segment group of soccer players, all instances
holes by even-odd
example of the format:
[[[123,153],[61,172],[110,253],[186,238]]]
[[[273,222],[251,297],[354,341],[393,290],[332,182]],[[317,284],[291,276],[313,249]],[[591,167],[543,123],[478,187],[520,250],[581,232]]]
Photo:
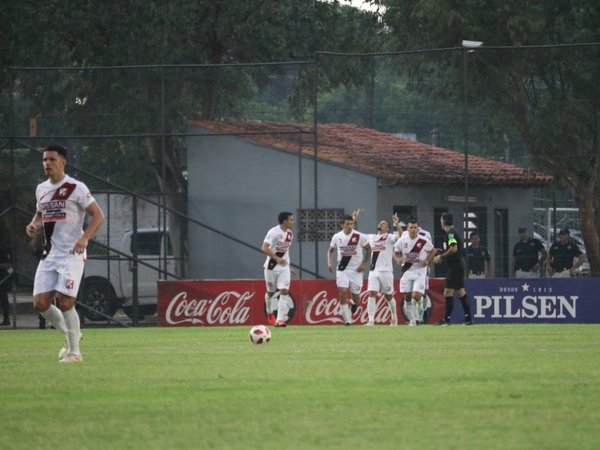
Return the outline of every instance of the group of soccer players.
[[[445,249],[438,252],[433,245],[430,233],[420,228],[416,217],[408,218],[406,230],[395,213],[392,218],[394,230],[387,220],[380,220],[376,234],[366,234],[359,231],[357,225],[361,209],[357,209],[350,215],[343,216],[341,230],[332,237],[327,253],[328,270],[334,271],[333,254],[337,252],[336,283],[344,325],[352,325],[352,315],[356,310],[363,283],[363,274],[370,261],[368,281],[367,325],[375,325],[376,295],[381,292],[387,301],[391,314],[391,325],[398,325],[398,316],[394,293],[393,259],[403,267],[399,290],[404,296],[405,310],[410,326],[414,326],[423,321],[425,292],[428,287],[429,266],[432,262],[448,264],[448,273],[444,293],[446,308],[443,325],[449,324],[452,311],[454,292],[458,294],[465,312],[465,324],[472,324],[468,300],[464,288],[464,265],[462,261],[462,243],[452,225],[452,216],[448,214],[442,216],[441,225],[446,233]],[[289,249],[293,239],[294,218],[292,212],[281,212],[278,218],[279,224],[268,231],[261,249],[267,256],[264,266],[264,273],[266,284],[265,306],[269,323],[276,326],[286,326],[286,315],[291,303],[289,296],[290,274]]]

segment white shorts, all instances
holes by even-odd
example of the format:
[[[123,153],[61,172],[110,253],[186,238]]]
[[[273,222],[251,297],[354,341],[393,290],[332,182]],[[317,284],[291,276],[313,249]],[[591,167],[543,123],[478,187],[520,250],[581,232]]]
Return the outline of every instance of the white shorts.
[[[368,291],[382,292],[385,295],[392,295],[394,290],[393,285],[393,272],[370,271],[368,278]]]
[[[84,269],[84,260],[82,255],[74,255],[72,256],[66,256],[59,259],[47,258],[40,261],[36,271],[33,290],[33,295],[57,291],[69,297],[76,298],[79,290]]]
[[[424,294],[427,286],[427,271],[409,271],[411,270],[405,272],[402,276],[400,280],[400,292],[404,294],[415,292],[418,292]]]
[[[349,269],[351,270],[336,271],[336,284],[338,288],[349,288],[352,294],[359,294],[361,291],[363,283],[363,274],[360,272],[358,272],[354,269]]]
[[[267,292],[272,293],[278,290],[282,289],[289,290],[290,282],[291,277],[289,268],[279,270],[272,270],[264,269],[264,275],[266,286]]]

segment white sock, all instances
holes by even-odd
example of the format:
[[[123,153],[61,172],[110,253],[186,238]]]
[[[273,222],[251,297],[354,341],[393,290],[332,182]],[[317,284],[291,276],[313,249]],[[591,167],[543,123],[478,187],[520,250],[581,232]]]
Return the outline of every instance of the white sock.
[[[277,317],[277,321],[287,321],[288,318],[287,315],[289,309],[288,302],[288,297],[289,296],[280,294],[277,306],[277,310],[278,312]]]
[[[397,310],[396,303],[394,298],[391,298],[388,302],[392,316],[393,320],[395,317],[397,320]]]
[[[344,323],[351,323],[351,316],[350,307],[348,303],[345,303],[347,304],[342,305],[342,314],[344,321]]]
[[[265,300],[265,306],[267,313],[268,314],[272,314],[274,310],[273,306],[272,301],[273,296],[269,296],[269,295],[270,294],[266,293],[264,298]]]
[[[410,312],[410,316],[412,321],[416,321],[417,316],[416,305],[416,301],[413,297],[413,299],[411,299]]]
[[[367,309],[369,322],[374,322],[376,310],[376,300],[374,296],[369,296],[368,299]]]
[[[67,328],[64,317],[60,309],[53,304],[51,304],[49,308],[45,311],[40,314],[56,329],[63,333],[66,337],[67,333]]]
[[[77,312],[75,307],[73,307],[67,311],[63,312],[64,319],[67,329],[67,337],[69,348],[69,353],[71,354],[80,355],[79,341],[80,343],[80,320]]]

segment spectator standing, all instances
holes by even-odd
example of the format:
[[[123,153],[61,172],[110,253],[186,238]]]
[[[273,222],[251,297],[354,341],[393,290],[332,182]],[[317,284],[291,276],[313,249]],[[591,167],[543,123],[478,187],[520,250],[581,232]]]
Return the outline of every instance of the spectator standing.
[[[547,260],[547,268],[548,274],[555,278],[573,277],[574,273],[585,261],[585,256],[578,246],[576,242],[571,238],[569,229],[564,228],[559,231],[559,240],[553,243],[549,250],[549,256]]]
[[[469,278],[474,279],[491,278],[493,273],[493,265],[488,249],[480,245],[480,236],[477,231],[473,231],[470,235],[470,244],[467,249],[468,258]]]
[[[520,239],[515,245],[513,249],[513,258],[512,273],[514,278],[540,278],[540,269],[543,265],[546,259],[548,254],[542,243],[539,239],[530,237],[526,227],[520,227],[518,231]]]

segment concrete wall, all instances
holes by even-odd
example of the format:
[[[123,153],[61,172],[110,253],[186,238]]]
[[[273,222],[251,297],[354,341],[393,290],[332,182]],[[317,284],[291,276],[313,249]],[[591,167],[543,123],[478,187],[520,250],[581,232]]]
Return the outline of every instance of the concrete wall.
[[[314,177],[314,159],[260,145],[253,141],[233,136],[209,136],[188,137],[188,211],[191,217],[215,229],[219,230],[259,249],[268,229],[277,224],[277,213],[287,209],[296,215],[298,208],[315,208]],[[359,227],[362,232],[374,233],[378,220],[391,217],[394,205],[410,206],[415,204],[421,226],[433,233],[441,233],[439,223],[434,223],[434,208],[446,208],[454,214],[457,227],[461,231],[464,203],[447,202],[448,195],[463,197],[463,186],[387,186],[372,175],[358,172],[330,163],[319,162],[317,168],[318,208],[343,208],[348,215],[354,208],[364,208]],[[513,246],[518,240],[517,229],[520,225],[532,225],[533,189],[529,188],[471,186],[469,195],[477,198],[470,206],[487,208],[487,246],[493,258],[498,259],[497,275],[503,260],[510,261]],[[192,223],[189,230],[189,278],[261,278],[264,256],[260,252]],[[326,277],[333,277],[326,270],[326,253],[329,242],[299,242],[297,233],[291,251],[292,263]],[[508,209],[508,229],[503,231],[495,228],[495,209]],[[499,233],[503,235],[505,250],[496,247]],[[201,129],[190,129],[191,134],[203,133]]]
[[[288,210],[296,214],[299,208],[314,208],[314,160],[291,153],[275,150],[238,137],[226,136],[196,136],[188,138],[188,214],[196,220],[254,246],[260,248],[267,231],[277,224],[277,216],[280,211]],[[263,254],[217,234],[201,226],[189,224],[189,277],[206,279],[215,278],[262,278]],[[318,208],[343,208],[348,215],[353,209],[361,207],[375,211],[377,203],[377,179],[370,175],[353,172],[333,164],[319,163],[317,169]],[[291,250],[292,263],[327,277],[326,254],[329,242],[299,242],[297,234]],[[366,215],[360,226],[366,229],[375,229],[375,215]],[[200,133],[199,129],[192,129],[191,133]]]

